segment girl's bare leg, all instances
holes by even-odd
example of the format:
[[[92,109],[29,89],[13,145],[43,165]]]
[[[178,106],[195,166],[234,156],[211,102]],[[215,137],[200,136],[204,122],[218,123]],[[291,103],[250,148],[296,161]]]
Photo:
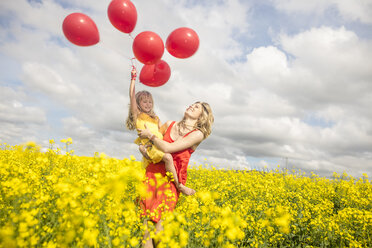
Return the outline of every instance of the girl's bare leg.
[[[143,248],[154,248],[153,243],[153,241],[151,237],[150,238],[150,233],[148,229],[148,225],[147,220],[144,220],[144,225],[146,229],[144,235],[142,245]]]
[[[164,230],[162,223],[162,220],[159,220],[155,225],[156,233],[160,232]],[[158,242],[155,242],[155,247],[156,247],[158,246],[160,241],[156,241]]]
[[[166,171],[172,173],[173,175],[174,182],[178,190],[182,193],[186,195],[191,195],[195,194],[195,190],[188,187],[187,187],[179,182],[178,178],[173,162],[173,158],[170,153],[165,153],[163,157],[163,160],[165,164],[165,167]]]
[[[146,228],[144,235],[142,246],[142,248],[154,248],[154,241],[150,236],[150,232],[148,230],[148,225],[147,220],[144,220],[144,225]],[[155,225],[156,233],[163,231],[164,229],[162,225],[162,220],[159,220]],[[159,240],[156,244],[157,245],[159,244]]]

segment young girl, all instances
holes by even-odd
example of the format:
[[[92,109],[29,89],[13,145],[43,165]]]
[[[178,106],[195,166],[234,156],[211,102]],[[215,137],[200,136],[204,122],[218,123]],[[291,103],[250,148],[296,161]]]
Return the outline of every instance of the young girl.
[[[145,168],[151,162],[155,164],[163,161],[165,165],[166,171],[172,173],[175,185],[180,192],[186,195],[193,195],[196,191],[180,183],[173,163],[173,158],[171,154],[162,152],[153,145],[151,141],[155,135],[158,138],[163,139],[163,135],[159,130],[166,131],[161,129],[161,123],[159,119],[155,114],[153,110],[153,99],[151,93],[144,91],[135,92],[136,70],[134,66],[131,73],[131,82],[129,90],[130,104],[129,114],[126,123],[127,128],[130,130],[142,130],[147,128],[150,129],[153,135],[150,139],[138,137],[134,142],[139,145],[139,149],[144,156],[143,160]]]

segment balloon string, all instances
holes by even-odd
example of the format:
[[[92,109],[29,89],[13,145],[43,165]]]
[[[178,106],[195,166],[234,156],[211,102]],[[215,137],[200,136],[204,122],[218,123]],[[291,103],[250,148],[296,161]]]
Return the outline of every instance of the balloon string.
[[[133,57],[129,60],[131,60],[131,63],[132,69],[136,69],[136,66],[134,62],[136,59],[137,58]],[[132,37],[131,33],[128,33],[128,36],[133,40],[134,40],[133,35]]]

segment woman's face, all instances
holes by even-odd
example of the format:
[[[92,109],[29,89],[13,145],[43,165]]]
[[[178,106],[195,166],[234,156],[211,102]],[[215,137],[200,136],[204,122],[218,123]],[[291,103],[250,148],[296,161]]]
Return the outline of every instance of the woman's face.
[[[140,108],[146,113],[150,112],[151,111],[153,107],[153,103],[150,97],[142,97],[139,102]]]
[[[191,105],[186,109],[186,110],[185,114],[191,118],[194,119],[198,119],[200,116],[202,112],[202,105],[199,103],[195,103]]]

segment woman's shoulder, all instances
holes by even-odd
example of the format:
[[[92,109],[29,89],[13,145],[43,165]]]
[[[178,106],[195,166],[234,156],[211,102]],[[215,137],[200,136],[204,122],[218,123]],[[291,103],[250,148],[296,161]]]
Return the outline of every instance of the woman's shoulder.
[[[168,127],[173,123],[177,123],[175,121],[169,120],[165,123]]]
[[[166,121],[160,128],[161,133],[164,135],[165,133],[172,124],[173,121]]]
[[[169,127],[173,125],[173,127],[175,123],[176,125],[176,122],[171,120],[167,121],[162,125],[165,126],[168,130]]]

